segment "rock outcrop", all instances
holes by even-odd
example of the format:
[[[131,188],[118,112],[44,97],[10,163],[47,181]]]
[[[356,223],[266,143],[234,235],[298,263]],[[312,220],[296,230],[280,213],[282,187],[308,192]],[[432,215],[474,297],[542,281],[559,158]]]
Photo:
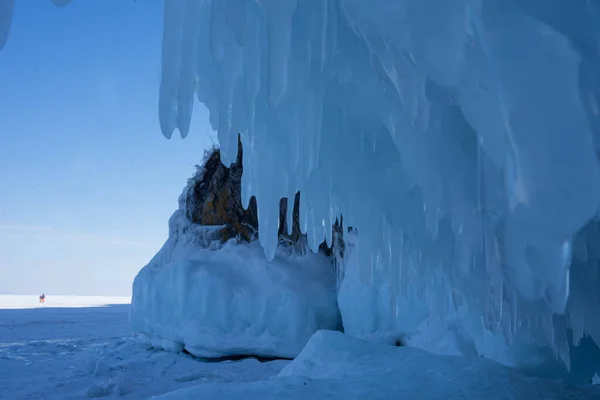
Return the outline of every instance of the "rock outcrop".
[[[221,161],[219,148],[213,148],[198,172],[202,176],[187,193],[186,201],[187,216],[193,223],[208,226],[221,225],[225,227],[220,231],[221,239],[223,243],[233,237],[238,237],[247,242],[253,241],[257,237],[258,225],[256,202],[255,197],[251,199],[248,209],[243,208],[241,198],[241,177],[243,172],[242,159],[242,151],[241,141],[238,139],[238,153],[236,161],[227,168]]]
[[[223,242],[235,237],[247,242],[255,241],[258,237],[258,222],[256,200],[253,196],[247,209],[242,206],[241,195],[241,179],[243,171],[242,159],[243,151],[241,141],[238,137],[238,154],[235,162],[228,167],[221,162],[220,152],[218,148],[213,148],[206,157],[203,165],[198,167],[197,179],[192,178],[194,183],[186,195],[185,201],[188,219],[195,224],[207,226],[223,226],[218,232],[218,238]],[[296,245],[306,239],[300,228],[300,192],[297,192],[294,200],[291,235],[288,231],[287,222],[288,204],[287,198],[282,198],[280,202],[279,223],[279,236],[281,244]],[[343,253],[343,224],[341,220],[336,222],[332,228],[334,240],[330,248],[325,241],[319,246],[319,250],[330,256],[334,254],[334,247],[338,246],[335,252],[340,257]]]

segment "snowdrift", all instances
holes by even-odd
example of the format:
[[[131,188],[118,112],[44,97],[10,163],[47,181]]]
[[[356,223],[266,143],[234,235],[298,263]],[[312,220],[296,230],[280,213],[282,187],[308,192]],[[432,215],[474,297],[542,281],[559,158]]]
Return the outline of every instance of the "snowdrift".
[[[414,348],[389,346],[371,343],[350,337],[339,332],[319,331],[312,337],[298,357],[284,368],[275,379],[248,383],[212,383],[172,392],[155,399],[172,400],[196,398],[219,399],[264,399],[268,398],[305,399],[337,398],[342,399],[509,399],[592,399],[600,395],[600,390],[593,387],[579,388],[570,388],[556,382],[526,377],[515,370],[485,359],[449,356],[437,356]]]

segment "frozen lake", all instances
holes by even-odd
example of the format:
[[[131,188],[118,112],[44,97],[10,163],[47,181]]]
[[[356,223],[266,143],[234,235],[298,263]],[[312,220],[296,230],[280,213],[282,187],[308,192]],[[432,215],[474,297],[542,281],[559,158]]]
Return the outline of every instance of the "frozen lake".
[[[189,356],[146,349],[133,338],[128,323],[129,298],[61,296],[47,296],[45,304],[40,305],[37,296],[18,296],[0,295],[0,399],[78,399],[89,397],[140,399],[205,382],[224,382],[266,379],[278,373],[288,362],[284,361],[261,363],[253,359],[215,363],[202,362]]]
[[[526,377],[519,372],[484,359],[434,355],[417,349],[374,344],[351,338],[338,332],[319,331],[295,360],[260,362],[254,358],[235,361],[208,362],[186,355],[148,349],[133,337],[128,321],[129,298],[48,296],[44,305],[39,305],[37,296],[3,296],[0,301],[0,399],[61,399],[108,398],[143,399],[164,395],[169,399],[262,399],[281,398],[302,400],[327,398],[360,399],[518,399],[600,399],[599,386],[567,387],[563,383]]]

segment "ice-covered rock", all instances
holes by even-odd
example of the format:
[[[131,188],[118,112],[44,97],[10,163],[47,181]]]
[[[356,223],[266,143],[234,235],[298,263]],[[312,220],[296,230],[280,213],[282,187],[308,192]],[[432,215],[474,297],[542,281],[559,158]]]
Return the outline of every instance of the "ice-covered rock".
[[[230,238],[235,237],[250,242],[258,238],[258,221],[256,201],[253,196],[246,207],[242,206],[241,195],[241,182],[243,170],[243,147],[238,138],[238,148],[236,160],[228,166],[222,164],[220,148],[214,147],[207,151],[201,164],[197,168],[196,174],[190,179],[180,198],[180,208],[188,219],[195,225],[212,226],[220,227],[215,233],[222,241],[226,241]],[[278,233],[280,245],[293,246],[301,251],[305,246],[306,240],[306,234],[301,231],[299,216],[300,194],[298,191],[293,197],[280,199],[279,208],[279,226]],[[325,241],[319,245],[319,250],[328,255],[332,255],[335,242],[329,244]],[[343,235],[341,223],[336,222],[332,228],[334,235]],[[338,245],[343,245],[342,241],[337,241]]]
[[[142,335],[155,347],[176,351],[185,349],[194,355],[208,358],[238,355],[291,358],[295,357],[313,333],[320,329],[340,329],[340,319],[336,301],[335,276],[330,259],[323,255],[309,253],[303,256],[278,255],[269,263],[257,242],[246,244],[230,241],[217,251],[196,248],[188,257],[172,259],[169,263],[151,263],[140,271],[134,281],[130,320],[133,330]]]
[[[333,259],[322,252],[318,253],[290,251],[299,246],[306,246],[301,236],[293,243],[283,242],[274,260],[269,263],[257,241],[251,241],[254,235],[255,210],[244,210],[239,201],[241,159],[227,168],[221,162],[217,148],[206,153],[204,161],[179,197],[179,208],[169,220],[169,237],[160,251],[137,275],[134,282],[130,319],[133,330],[154,347],[175,351],[186,350],[199,357],[219,357],[245,355],[292,358],[299,352],[313,333],[320,329],[340,329],[341,321],[337,304],[336,275]]]
[[[223,226],[219,232],[222,241],[226,241],[230,238],[238,236],[249,243],[256,238],[258,226],[258,220],[255,201],[251,200],[247,208],[242,207],[241,196],[241,177],[243,172],[242,157],[243,150],[240,142],[238,140],[238,154],[235,162],[226,167],[221,161],[220,150],[216,147],[206,152],[204,160],[182,194],[186,217],[194,224],[209,226]]]

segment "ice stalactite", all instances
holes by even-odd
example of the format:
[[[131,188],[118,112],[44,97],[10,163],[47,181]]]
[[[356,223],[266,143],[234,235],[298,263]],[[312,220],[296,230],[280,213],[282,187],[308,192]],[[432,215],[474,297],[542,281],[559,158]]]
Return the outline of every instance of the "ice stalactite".
[[[14,6],[14,0],[7,0],[0,3],[0,51],[4,46],[8,39],[9,33],[12,23],[13,14]]]
[[[208,107],[226,159],[235,159],[235,134],[241,133],[244,145],[243,199],[257,196],[261,243],[270,259],[276,246],[278,200],[301,190],[300,222],[314,248],[331,232],[329,228],[339,215],[361,233],[356,244],[356,259],[345,279],[355,294],[340,304],[351,333],[364,335],[395,331],[417,335],[424,323],[436,325],[440,330],[457,332],[481,353],[492,354],[498,343],[517,349],[523,342],[550,346],[567,362],[564,331],[572,327],[600,341],[600,327],[589,319],[598,305],[597,285],[571,276],[584,252],[577,234],[597,214],[600,203],[600,168],[596,152],[600,129],[598,121],[600,6],[591,2],[471,0],[378,0],[367,3],[358,0],[250,1],[196,1],[166,1],[161,104],[161,120],[169,135],[181,110],[189,121],[189,99],[182,103],[176,94],[194,85],[199,99]],[[182,65],[196,54],[196,82],[183,78]],[[582,270],[595,276],[599,268],[590,260]],[[360,302],[363,313],[351,311]],[[586,249],[599,246],[587,240]]]

